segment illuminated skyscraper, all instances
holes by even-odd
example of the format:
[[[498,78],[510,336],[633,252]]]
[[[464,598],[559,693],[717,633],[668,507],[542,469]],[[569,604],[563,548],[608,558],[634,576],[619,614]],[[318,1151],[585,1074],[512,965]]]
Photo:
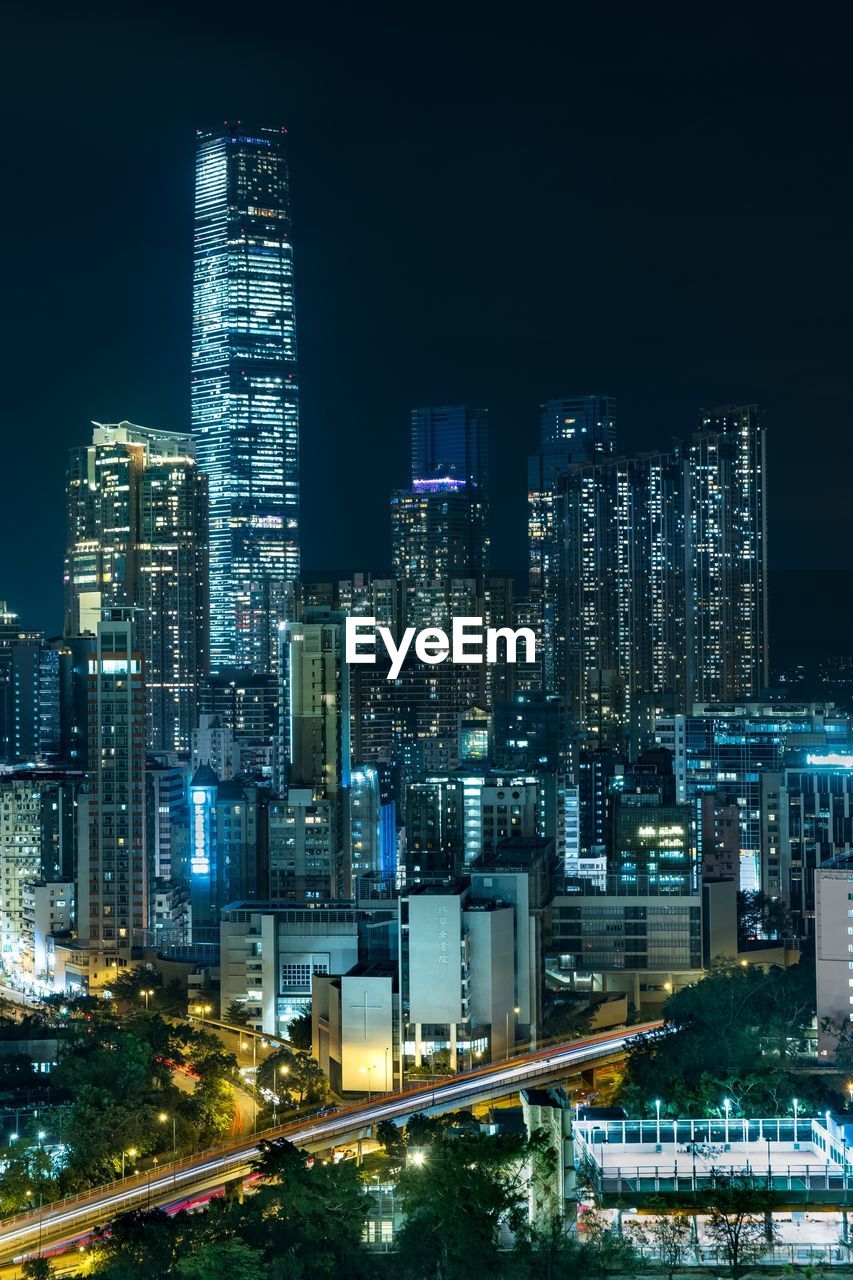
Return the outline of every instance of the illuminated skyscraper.
[[[769,682],[767,578],[766,486],[766,432],[763,412],[757,405],[727,406],[700,413],[700,428],[691,445],[691,565],[692,589],[690,608],[693,638],[695,696],[699,701],[755,698]]]
[[[603,460],[615,451],[615,399],[609,396],[585,395],[547,401],[540,406],[539,447],[528,459],[528,522],[530,600],[539,617],[544,687],[553,692],[559,685],[560,651],[565,639],[565,613],[563,596],[556,586],[563,570],[555,512],[561,477],[570,465]]]
[[[448,478],[464,482],[468,488],[479,491],[483,499],[488,489],[488,426],[487,411],[462,405],[413,408],[411,415],[411,453],[413,486],[423,479]]]
[[[138,642],[146,660],[147,744],[155,750],[188,750],[197,720],[200,683],[207,670],[207,482],[194,462],[190,435],[152,430],[125,422],[111,425],[95,424],[91,444],[70,450],[67,478],[66,635],[95,633],[103,608],[137,607]]]
[[[289,179],[283,129],[235,124],[197,135],[192,384],[192,422],[198,461],[210,484],[210,577],[211,667],[216,672],[228,666],[271,671],[276,660],[277,621],[283,616],[285,589],[299,574],[299,433]]]
[[[767,631],[765,499],[765,439],[761,411],[752,406],[729,408],[702,415],[702,430],[670,451],[570,466],[562,479],[555,528],[559,568],[545,600],[558,622],[564,609],[565,625],[555,628],[555,680],[577,722],[601,744],[618,746],[631,731],[637,747],[653,700],[673,711],[689,711],[694,700],[730,701],[758,696],[767,682]]]

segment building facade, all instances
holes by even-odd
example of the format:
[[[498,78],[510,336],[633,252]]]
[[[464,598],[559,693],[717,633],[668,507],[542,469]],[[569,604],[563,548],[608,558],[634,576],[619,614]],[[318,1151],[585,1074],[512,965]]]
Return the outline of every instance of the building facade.
[[[208,666],[207,605],[207,483],[194,462],[192,440],[188,435],[153,430],[125,422],[94,425],[92,444],[70,450],[67,477],[67,534],[65,567],[66,633],[69,637],[94,632],[105,608],[135,608],[139,646],[145,659],[147,742],[153,750],[187,750],[197,721],[200,686]]]
[[[290,189],[284,129],[234,124],[197,134],[192,379],[192,422],[198,462],[210,485],[210,531],[211,665],[215,672],[229,666],[263,672],[275,668],[277,622],[283,617],[286,589],[299,575],[299,427]]]

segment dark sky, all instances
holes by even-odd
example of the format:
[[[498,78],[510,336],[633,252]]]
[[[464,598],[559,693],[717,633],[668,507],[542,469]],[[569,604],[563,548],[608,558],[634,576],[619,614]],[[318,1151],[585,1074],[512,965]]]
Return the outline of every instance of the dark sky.
[[[649,449],[691,429],[699,406],[753,399],[767,406],[770,444],[771,561],[777,571],[829,569],[846,585],[851,531],[851,174],[850,26],[841,6],[800,8],[796,23],[769,6],[727,16],[714,7],[515,5],[505,25],[498,6],[271,4],[78,6],[7,2],[0,10],[0,91],[4,100],[2,234],[3,482],[1,594],[28,622],[56,631],[60,626],[64,449],[87,440],[90,418],[186,429],[189,422],[193,129],[226,118],[288,124],[291,141],[302,397],[305,569],[383,568],[388,562],[387,492],[406,480],[409,405],[458,400],[486,403],[493,413],[495,568],[520,571],[524,563],[524,457],[534,442],[538,401],[566,392],[607,391],[617,396],[621,447]],[[777,597],[773,615],[787,651],[820,622],[800,598],[783,609]],[[832,644],[844,642],[852,610],[831,601]]]

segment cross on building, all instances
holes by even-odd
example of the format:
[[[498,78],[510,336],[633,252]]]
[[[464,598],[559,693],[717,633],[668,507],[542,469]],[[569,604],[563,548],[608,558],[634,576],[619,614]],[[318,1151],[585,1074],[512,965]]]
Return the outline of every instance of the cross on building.
[[[349,1006],[352,1010],[357,1010],[363,1013],[364,1029],[364,1039],[367,1040],[368,1036],[368,1010],[378,1010],[382,1008],[382,1004],[368,1004],[368,991],[364,990],[362,996],[362,1004],[354,1003]]]

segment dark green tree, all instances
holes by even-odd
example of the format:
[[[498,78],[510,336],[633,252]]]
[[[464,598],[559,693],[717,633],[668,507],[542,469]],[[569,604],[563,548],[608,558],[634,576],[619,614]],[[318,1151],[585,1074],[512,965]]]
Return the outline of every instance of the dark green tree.
[[[118,1217],[107,1230],[96,1233],[95,1254],[97,1261],[96,1274],[104,1280],[136,1280],[140,1276],[145,1276],[147,1280],[164,1280],[171,1275],[182,1239],[183,1225],[181,1218],[173,1219],[161,1208],[147,1211],[132,1211]]]
[[[267,1280],[269,1272],[263,1251],[252,1247],[237,1238],[203,1242],[188,1256],[181,1258],[172,1273],[182,1280],[233,1280],[237,1277],[241,1280]]]
[[[266,1247],[269,1256],[277,1259],[281,1276],[349,1276],[357,1273],[357,1263],[362,1251],[362,1238],[369,1205],[358,1171],[353,1162],[345,1161],[338,1164],[315,1160],[280,1138],[273,1142],[262,1142],[255,1168],[263,1177],[264,1184],[249,1205],[248,1230],[241,1234],[255,1247]]]
[[[288,1025],[287,1036],[291,1045],[295,1050],[310,1051],[312,1047],[312,1021],[311,1014],[307,1013],[291,1020]]]
[[[249,1025],[249,1016],[245,1003],[240,1001],[235,1000],[230,1002],[226,1010],[225,1021],[233,1026],[246,1027]]]
[[[258,1084],[275,1092],[283,1101],[282,1105],[300,1107],[306,1104],[325,1101],[329,1094],[328,1082],[318,1063],[310,1054],[282,1049],[262,1062],[258,1069]]]
[[[525,1189],[522,1172],[527,1145],[524,1139],[515,1135],[473,1136],[444,1131],[427,1147],[414,1150],[410,1141],[409,1158],[397,1184],[406,1218],[397,1243],[405,1273],[420,1280],[454,1280],[462,1274],[475,1279],[489,1277],[500,1269],[501,1259],[498,1249],[498,1224],[504,1220],[511,1229],[523,1231],[526,1225]]]

